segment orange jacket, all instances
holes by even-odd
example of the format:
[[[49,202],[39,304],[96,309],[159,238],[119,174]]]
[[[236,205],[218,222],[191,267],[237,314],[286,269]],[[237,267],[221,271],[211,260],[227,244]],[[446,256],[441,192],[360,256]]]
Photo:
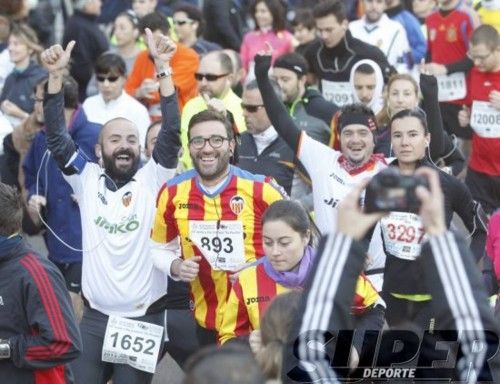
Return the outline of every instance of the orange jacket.
[[[173,71],[173,81],[177,91],[179,104],[181,110],[186,102],[197,95],[197,83],[194,75],[198,67],[199,61],[199,57],[194,50],[178,43],[177,50],[170,63]],[[154,63],[150,58],[148,50],[144,50],[138,54],[132,71],[129,76],[125,85],[125,91],[134,97],[136,92],[145,78],[155,79],[156,73]],[[145,98],[141,100],[147,107],[160,103],[160,97],[159,92],[155,92],[152,98]]]

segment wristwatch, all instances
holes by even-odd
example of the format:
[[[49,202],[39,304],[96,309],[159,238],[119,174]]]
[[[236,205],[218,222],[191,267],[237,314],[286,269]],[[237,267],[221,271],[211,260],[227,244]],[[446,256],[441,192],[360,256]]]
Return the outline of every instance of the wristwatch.
[[[0,339],[0,359],[9,359],[11,356],[11,352],[10,341],[7,339]]]
[[[170,67],[164,68],[161,72],[157,73],[156,78],[158,79],[162,79],[164,78],[172,75],[172,68]]]

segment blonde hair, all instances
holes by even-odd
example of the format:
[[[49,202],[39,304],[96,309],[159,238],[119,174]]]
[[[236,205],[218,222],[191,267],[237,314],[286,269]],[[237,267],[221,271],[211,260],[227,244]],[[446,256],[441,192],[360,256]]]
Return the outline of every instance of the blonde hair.
[[[35,31],[31,27],[26,24],[22,23],[14,23],[12,26],[10,35],[18,38],[22,40],[27,47],[32,50],[38,61],[39,57],[38,58],[39,54],[43,51],[43,47],[39,44],[39,40],[37,35]]]
[[[260,323],[262,346],[256,355],[256,359],[267,379],[278,379],[281,373],[283,360],[282,349],[287,340],[292,324],[298,313],[298,308],[300,303],[301,293],[298,291],[292,291],[279,295],[274,299],[266,311]]]
[[[380,126],[389,124],[392,116],[393,115],[390,110],[388,102],[390,90],[391,86],[398,80],[409,81],[413,86],[417,100],[420,95],[419,86],[415,79],[411,75],[407,74],[400,74],[396,73],[391,76],[388,81],[385,88],[384,95],[384,105],[380,112],[378,113],[376,117],[378,125]]]

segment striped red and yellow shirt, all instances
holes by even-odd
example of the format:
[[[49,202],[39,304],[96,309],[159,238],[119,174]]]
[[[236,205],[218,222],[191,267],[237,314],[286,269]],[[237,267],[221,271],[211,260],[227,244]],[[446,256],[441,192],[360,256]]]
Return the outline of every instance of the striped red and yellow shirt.
[[[271,178],[251,174],[231,165],[228,179],[217,191],[209,195],[200,186],[196,171],[190,170],[172,179],[163,187],[158,196],[156,217],[152,232],[152,239],[157,242],[167,243],[179,236],[182,256],[185,260],[194,256],[202,256],[198,277],[191,284],[191,293],[194,304],[194,315],[200,326],[212,330],[219,330],[224,309],[231,286],[226,271],[213,269],[201,251],[222,250],[229,253],[238,248],[235,243],[240,242],[243,255],[239,255],[243,262],[251,262],[263,256],[261,225],[261,217],[268,206],[275,201],[282,199],[283,195]],[[195,244],[194,236],[191,232],[193,225],[211,225],[224,228],[224,223],[240,222],[242,226],[242,233],[226,238],[213,233]]]
[[[237,337],[249,335],[254,330],[260,328],[260,320],[274,297],[290,290],[290,289],[274,281],[266,272],[263,263],[259,263],[258,265],[250,267],[244,270],[239,274],[238,279],[233,285],[225,309],[221,327],[219,333],[219,342],[222,344],[231,339]],[[379,294],[363,273],[358,278],[355,294],[353,299],[352,310],[352,315],[359,315],[363,314],[365,310],[375,304],[380,298]]]

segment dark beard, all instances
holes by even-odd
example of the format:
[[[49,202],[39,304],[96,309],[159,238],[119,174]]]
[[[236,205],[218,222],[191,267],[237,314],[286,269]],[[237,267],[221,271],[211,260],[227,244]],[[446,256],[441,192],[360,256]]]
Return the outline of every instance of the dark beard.
[[[111,156],[107,156],[103,154],[102,158],[105,171],[108,176],[117,184],[118,188],[130,181],[138,170],[140,162],[140,156],[136,156],[133,152],[124,150],[117,153]],[[115,158],[121,154],[127,155],[133,159],[131,166],[125,170],[117,168],[115,165]]]
[[[202,179],[209,181],[217,180],[219,178],[227,172],[227,168],[229,163],[229,160],[231,156],[229,152],[222,154],[221,155],[220,159],[222,160],[219,164],[214,173],[209,175],[203,174],[202,174],[199,165],[198,167],[197,159],[191,157],[193,165],[193,166]]]

